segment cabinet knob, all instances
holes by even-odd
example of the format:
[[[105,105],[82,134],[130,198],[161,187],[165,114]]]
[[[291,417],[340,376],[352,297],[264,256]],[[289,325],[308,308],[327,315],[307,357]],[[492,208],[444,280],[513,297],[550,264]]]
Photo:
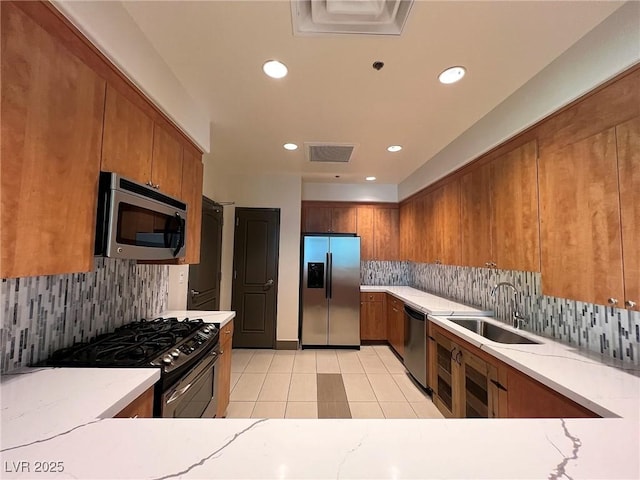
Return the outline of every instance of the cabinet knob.
[[[636,306],[636,302],[635,302],[631,300],[627,300],[626,302],[625,300],[625,306],[629,308],[634,308]]]
[[[613,306],[618,304],[618,300],[617,299],[612,297],[613,298],[609,298],[608,301],[609,305],[611,305]]]

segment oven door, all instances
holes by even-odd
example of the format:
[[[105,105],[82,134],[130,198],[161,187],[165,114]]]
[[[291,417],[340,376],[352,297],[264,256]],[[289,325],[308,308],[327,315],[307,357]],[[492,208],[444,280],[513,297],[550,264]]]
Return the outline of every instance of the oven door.
[[[218,348],[214,348],[186,375],[177,382],[162,395],[162,417],[167,418],[212,418],[216,415],[217,403],[217,382],[216,363],[219,356]]]

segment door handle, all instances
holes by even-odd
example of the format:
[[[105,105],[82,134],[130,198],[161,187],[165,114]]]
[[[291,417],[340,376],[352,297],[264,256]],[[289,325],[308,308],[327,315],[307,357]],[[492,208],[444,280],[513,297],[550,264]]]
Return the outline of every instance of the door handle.
[[[192,296],[195,296],[200,294],[202,292],[192,289],[191,288],[190,292]]]
[[[269,279],[263,286],[263,289],[266,290],[270,289],[274,284],[274,280],[273,279]]]

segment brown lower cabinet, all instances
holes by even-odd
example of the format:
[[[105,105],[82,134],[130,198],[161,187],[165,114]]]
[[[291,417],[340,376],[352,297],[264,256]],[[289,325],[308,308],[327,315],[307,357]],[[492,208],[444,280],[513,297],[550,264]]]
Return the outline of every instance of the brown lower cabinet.
[[[404,303],[395,297],[387,293],[387,339],[392,348],[393,348],[400,357],[404,357],[404,342],[405,338],[404,313]]]
[[[151,418],[153,415],[154,391],[154,387],[152,386],[123,409],[117,414],[116,414],[114,418]]]
[[[216,417],[220,418],[225,416],[229,402],[230,394],[231,366],[232,346],[232,341],[234,326],[233,319],[221,328],[220,333],[220,344],[221,354],[216,366],[218,403],[217,406]]]
[[[465,341],[430,322],[429,327],[429,385],[433,392],[433,401],[443,415],[449,418],[593,418],[599,416],[519,371],[510,367]]]
[[[381,292],[361,292],[360,313],[360,336],[362,341],[383,341],[387,339],[386,296],[386,294]]]

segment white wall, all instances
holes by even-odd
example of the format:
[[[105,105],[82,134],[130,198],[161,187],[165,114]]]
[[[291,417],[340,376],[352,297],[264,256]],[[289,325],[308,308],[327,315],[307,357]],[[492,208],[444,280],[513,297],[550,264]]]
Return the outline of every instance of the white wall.
[[[432,158],[425,163],[399,185],[397,194],[401,200],[431,184],[530,126],[636,63],[640,62],[640,2],[631,1],[621,7],[514,93]]]
[[[168,284],[169,282],[168,289],[167,310],[186,310],[188,286],[189,266],[187,265],[171,265],[167,268],[169,269]]]
[[[53,4],[87,37],[141,90],[198,145],[206,152],[210,151],[209,116],[189,94],[127,12],[121,2],[109,1],[98,2],[53,0]]]
[[[302,182],[302,200],[331,201],[360,201],[383,202],[398,202],[398,190],[397,185],[385,184],[349,184]]]

